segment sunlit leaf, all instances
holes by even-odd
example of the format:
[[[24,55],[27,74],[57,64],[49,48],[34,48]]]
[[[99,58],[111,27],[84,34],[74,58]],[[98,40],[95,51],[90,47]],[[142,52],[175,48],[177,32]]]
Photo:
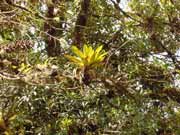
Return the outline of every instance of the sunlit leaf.
[[[74,53],[79,57],[84,58],[84,56],[83,52],[79,50],[76,46],[72,46],[72,48],[71,48],[73,52]]]
[[[85,66],[90,67],[88,68],[97,67],[98,63],[102,62],[107,54],[107,51],[106,53],[103,49],[102,51],[103,46],[102,45],[98,47],[98,48],[94,50],[92,47],[93,46],[87,45],[85,44],[83,47],[83,52],[78,49],[77,47],[73,46],[72,45],[72,50],[77,56],[78,57],[67,55],[64,56],[69,59],[71,61],[75,63],[75,64],[81,66],[79,67]]]

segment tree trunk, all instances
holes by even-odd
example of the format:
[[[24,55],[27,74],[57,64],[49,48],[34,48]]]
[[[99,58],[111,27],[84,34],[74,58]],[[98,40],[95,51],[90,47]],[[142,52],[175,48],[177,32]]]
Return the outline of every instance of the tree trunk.
[[[46,15],[46,17],[49,19],[45,22],[44,27],[44,31],[47,33],[45,41],[46,43],[46,49],[48,56],[52,57],[59,56],[61,52],[60,44],[57,37],[60,37],[62,35],[63,31],[62,28],[63,30],[63,25],[62,21],[64,17],[63,14],[60,18],[60,22],[56,22],[52,19],[57,16],[55,15],[54,10],[55,7],[53,6],[56,4],[49,4],[48,7]],[[56,29],[57,28],[59,29]]]
[[[90,6],[90,0],[83,0],[81,4],[81,9],[78,15],[75,26],[74,33],[73,45],[77,45],[78,47],[82,47],[81,46],[84,42],[84,28],[86,27],[88,18],[88,13]]]

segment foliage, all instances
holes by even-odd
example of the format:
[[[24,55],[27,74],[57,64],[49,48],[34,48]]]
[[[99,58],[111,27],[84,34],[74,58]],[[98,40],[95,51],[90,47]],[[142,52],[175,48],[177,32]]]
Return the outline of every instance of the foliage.
[[[76,64],[81,67],[93,68],[99,66],[100,62],[102,62],[107,54],[108,53],[103,50],[102,49],[103,46],[99,46],[96,50],[93,50],[91,46],[84,45],[83,48],[83,52],[79,50],[76,46],[72,46],[72,51],[79,57],[67,55],[66,56],[68,59]]]
[[[0,3],[0,110],[0,134],[11,135],[100,135],[104,134],[111,135],[180,135],[180,87],[179,83],[180,75],[179,43],[180,23],[180,2],[177,0],[48,0],[44,1],[32,0],[2,0]]]

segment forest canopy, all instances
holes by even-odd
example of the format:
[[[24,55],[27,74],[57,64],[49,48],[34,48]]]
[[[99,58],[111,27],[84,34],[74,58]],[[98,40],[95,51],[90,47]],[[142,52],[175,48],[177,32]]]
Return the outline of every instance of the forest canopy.
[[[5,135],[180,135],[180,1],[176,0],[1,0],[0,5],[0,134]]]

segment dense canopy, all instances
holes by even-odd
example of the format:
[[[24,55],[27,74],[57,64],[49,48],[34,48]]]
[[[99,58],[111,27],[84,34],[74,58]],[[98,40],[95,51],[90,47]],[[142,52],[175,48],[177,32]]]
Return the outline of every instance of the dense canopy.
[[[1,0],[0,5],[0,134],[9,135],[180,135],[180,22],[180,0]]]

